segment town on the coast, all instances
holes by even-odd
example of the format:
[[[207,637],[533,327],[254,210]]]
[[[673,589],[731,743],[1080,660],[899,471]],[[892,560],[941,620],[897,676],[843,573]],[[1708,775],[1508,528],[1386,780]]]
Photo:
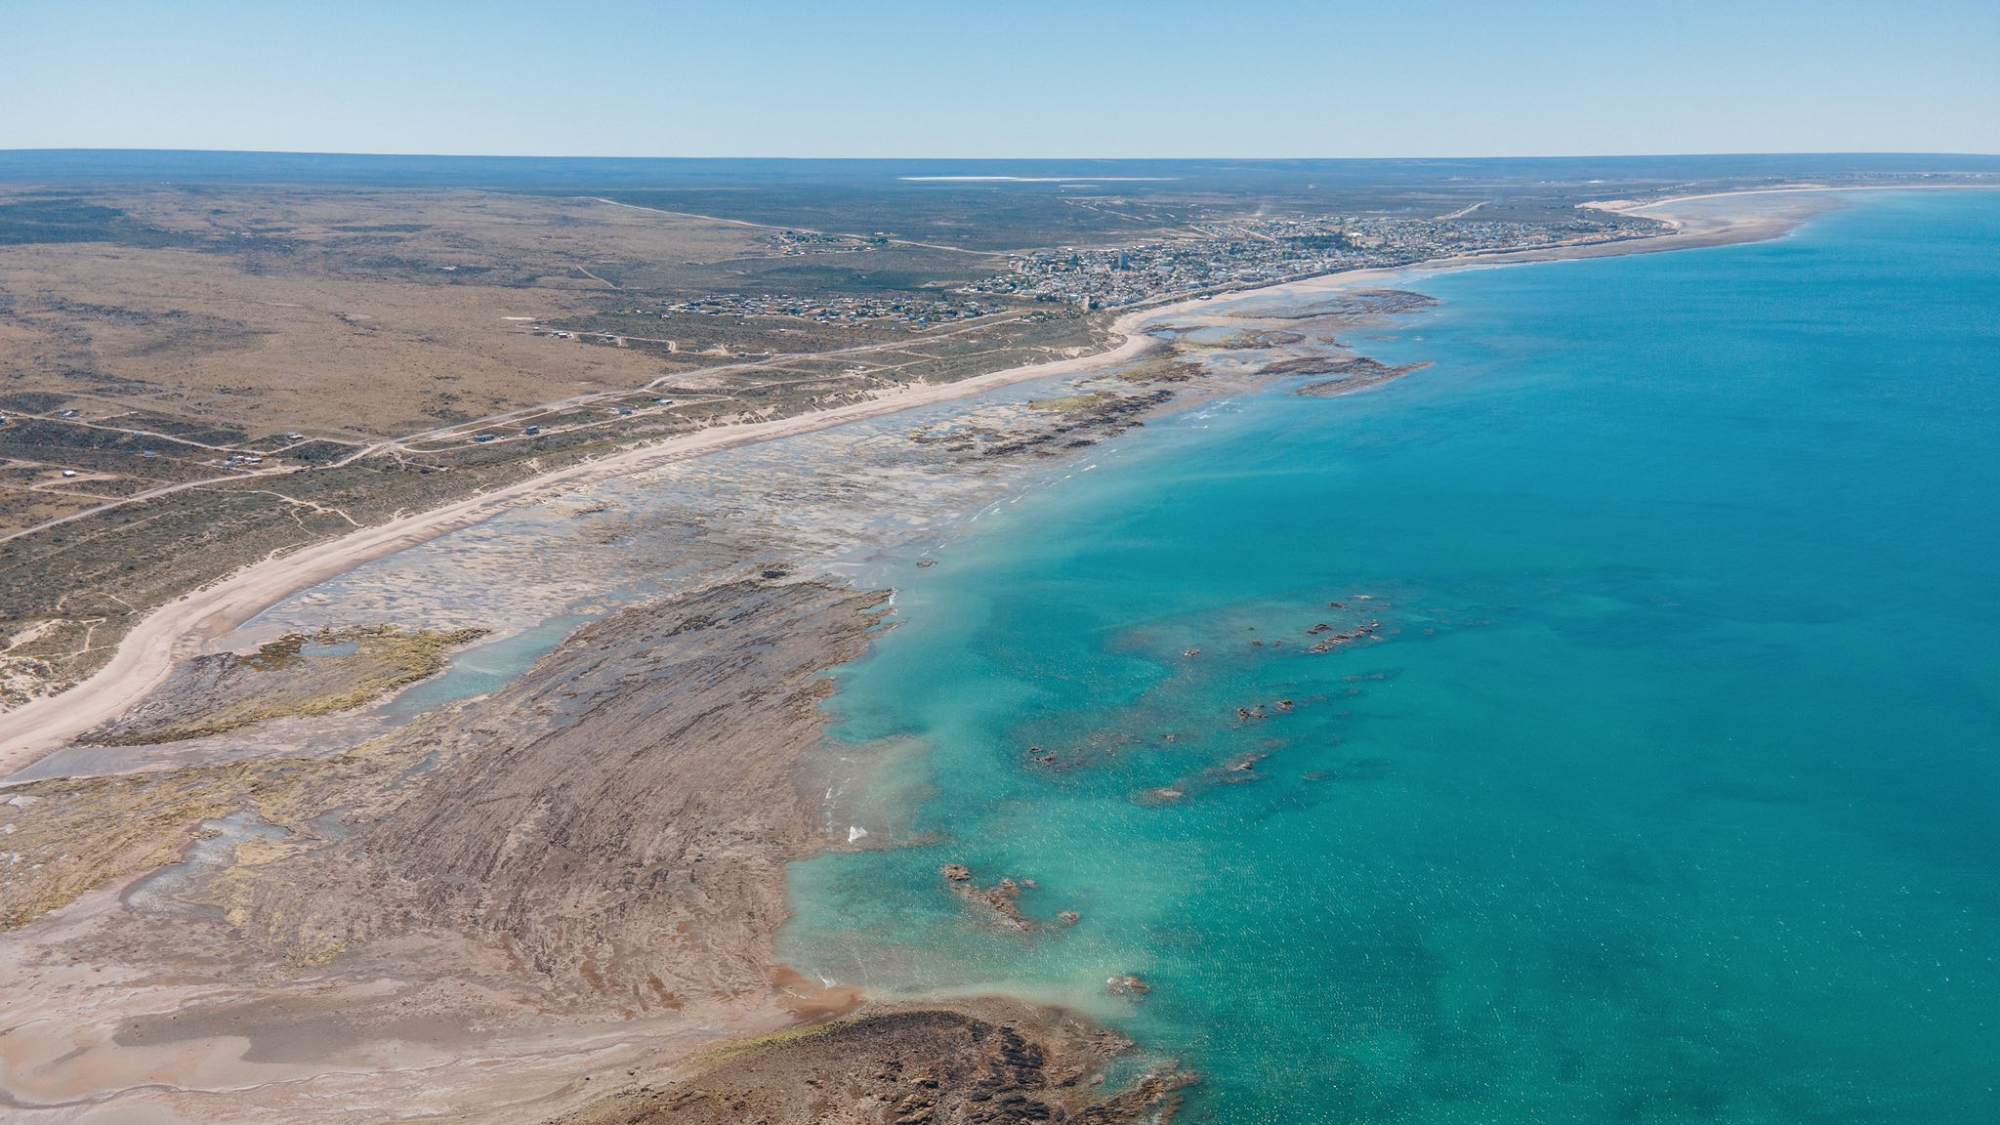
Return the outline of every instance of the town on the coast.
[[[911,294],[811,296],[793,292],[716,292],[685,299],[660,301],[653,311],[661,316],[787,319],[910,332],[1010,312],[1007,302],[1029,301],[1089,311],[1117,309],[1355,269],[1396,267],[1447,258],[1616,241],[1659,234],[1661,225],[1643,218],[1580,209],[1569,221],[1484,220],[1471,208],[1433,219],[1386,215],[1344,216],[1237,217],[1195,224],[1184,237],[1152,239],[1127,245],[1058,246],[1006,255],[1003,269],[932,298]],[[786,256],[826,253],[864,253],[890,243],[886,235],[868,239],[786,230],[765,240]]]

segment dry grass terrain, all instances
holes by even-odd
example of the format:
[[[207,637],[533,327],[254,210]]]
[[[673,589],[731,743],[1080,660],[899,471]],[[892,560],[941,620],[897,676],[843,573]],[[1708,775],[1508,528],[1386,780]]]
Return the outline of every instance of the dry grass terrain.
[[[929,318],[953,287],[996,268],[991,258],[907,245],[841,242],[834,254],[776,228],[681,215],[589,198],[461,190],[209,186],[176,188],[0,189],[0,633],[0,707],[64,687],[95,669],[139,614],[245,562],[639,441],[854,402],[903,383],[945,382],[1095,346],[1103,318],[995,301],[943,323]],[[685,305],[719,294],[796,294],[766,312],[688,311]],[[811,314],[832,300],[863,303],[851,318]]]
[[[664,328],[653,304],[730,288],[770,263],[774,251],[761,228],[577,199],[460,191],[214,189],[92,196],[148,234],[106,229],[106,240],[0,244],[0,395],[62,395],[62,406],[109,425],[132,409],[201,421],[252,437],[290,430],[365,442],[586,392],[636,387],[670,371],[694,369],[772,346],[773,324],[745,333],[732,319],[683,316]],[[610,317],[663,343],[655,348],[558,338],[534,326],[595,327]],[[878,342],[865,334],[794,327],[788,352]],[[864,254],[872,268],[927,274],[932,255],[889,248]],[[8,207],[35,206],[39,195],[0,196],[0,235]],[[815,270],[810,284],[838,289],[842,278]]]

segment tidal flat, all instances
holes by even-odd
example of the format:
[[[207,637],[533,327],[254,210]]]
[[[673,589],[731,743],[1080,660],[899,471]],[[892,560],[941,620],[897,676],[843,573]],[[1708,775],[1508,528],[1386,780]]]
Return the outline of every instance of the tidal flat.
[[[1003,1068],[1000,1087],[1090,1121],[1142,1120],[1178,1098],[1188,1077],[1166,1057],[1135,1055],[1127,1040],[1047,1008],[969,999],[889,1006],[783,969],[773,943],[789,911],[784,864],[824,851],[897,843],[893,829],[856,833],[849,802],[889,809],[869,783],[879,763],[817,753],[838,670],[897,623],[897,590],[949,566],[952,545],[1004,511],[1115,465],[1142,426],[1263,387],[1300,382],[1268,367],[1344,348],[1346,334],[1385,322],[1403,298],[1376,289],[1303,319],[1237,318],[1223,300],[1162,321],[1163,343],[1131,362],[661,466],[524,507],[368,563],[286,599],[219,638],[140,709],[13,776],[0,817],[15,879],[0,894],[11,928],[0,936],[0,984],[26,1001],[0,1046],[22,1112],[60,1114],[82,1101],[167,1108],[199,1120],[287,1118],[334,1090],[360,1113],[414,1105],[542,1118],[625,1085],[641,1099],[702,1068],[695,1047],[835,1019],[836,1058],[858,1058],[891,1041],[918,1067]],[[1016,1043],[990,1063],[957,1052],[963,1036]],[[380,701],[408,675],[411,645],[436,677]],[[452,690],[453,663],[484,652],[490,663]],[[772,1083],[793,1071],[788,1062],[727,1072]],[[1171,338],[1209,331],[1228,346],[1175,345]],[[108,816],[125,825],[114,835],[83,827]],[[185,853],[164,879],[146,874]]]

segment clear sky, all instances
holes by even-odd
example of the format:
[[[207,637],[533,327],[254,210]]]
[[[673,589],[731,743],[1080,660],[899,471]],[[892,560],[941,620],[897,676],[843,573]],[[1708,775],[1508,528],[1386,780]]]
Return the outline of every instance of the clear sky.
[[[873,0],[542,3],[349,0],[5,0],[0,16],[0,148],[124,147],[611,156],[1212,157],[1475,156],[1787,151],[2000,151],[2000,0],[1583,2],[1171,0]]]

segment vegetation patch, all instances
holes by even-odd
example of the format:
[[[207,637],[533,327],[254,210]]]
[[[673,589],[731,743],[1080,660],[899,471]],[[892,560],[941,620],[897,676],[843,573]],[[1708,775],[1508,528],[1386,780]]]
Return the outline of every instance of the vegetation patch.
[[[26,925],[106,884],[136,877],[182,860],[187,849],[203,836],[201,824],[247,809],[287,833],[281,841],[242,841],[204,898],[238,926],[249,920],[245,885],[249,870],[323,841],[315,822],[334,810],[372,810],[419,754],[376,740],[334,757],[314,759],[275,759],[87,779],[56,778],[0,789],[0,932]],[[339,951],[341,936],[303,930],[286,935],[286,959],[293,964],[321,964]]]
[[[277,718],[322,715],[353,709],[443,670],[451,650],[485,634],[481,629],[407,632],[394,626],[378,625],[323,630],[314,635],[290,634],[245,657],[227,653],[201,657],[182,665],[158,691],[123,716],[87,734],[83,741],[106,745],[148,745],[216,735]]]
[[[0,912],[0,932],[20,926],[68,904],[95,887],[176,862],[200,821],[229,813],[239,797],[214,785],[208,771],[183,771],[172,774],[42,782],[6,791],[0,806]]]
[[[1199,364],[1182,358],[1177,354],[1152,357],[1118,371],[1115,377],[1124,382],[1146,384],[1189,382],[1203,373]]]
[[[1034,410],[1050,413],[1065,413],[1084,414],[1097,412],[1117,401],[1120,396],[1108,391],[1098,391],[1057,398],[1031,401],[1029,405]]]
[[[135,246],[160,247],[192,244],[193,240],[136,221],[119,208],[62,197],[41,197],[0,204],[0,245],[18,245],[89,242],[111,242]]]

